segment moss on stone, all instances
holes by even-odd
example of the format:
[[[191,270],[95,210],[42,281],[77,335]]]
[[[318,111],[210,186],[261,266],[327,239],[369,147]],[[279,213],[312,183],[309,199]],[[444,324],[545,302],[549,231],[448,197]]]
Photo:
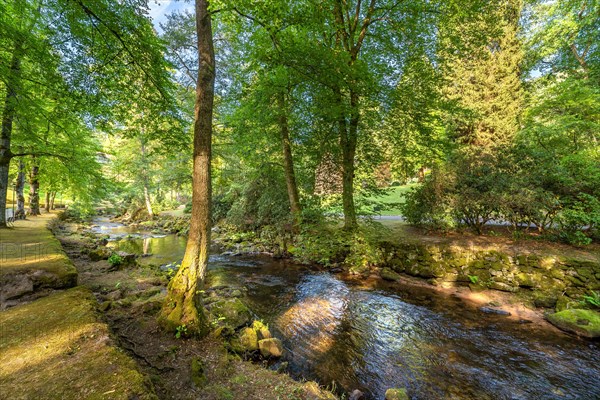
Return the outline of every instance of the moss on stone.
[[[230,299],[221,299],[210,304],[210,312],[212,315],[213,321],[219,321],[223,324],[228,325],[235,329],[248,324],[252,318],[252,314],[246,305],[238,298],[232,298]]]
[[[547,315],[547,319],[554,325],[561,329],[578,335],[583,337],[592,338],[596,338],[600,337],[600,313],[594,310],[580,309],[567,309],[554,314]]]
[[[409,400],[409,398],[407,394],[406,389],[402,388],[391,388],[386,391],[385,396],[385,400]]]
[[[239,340],[240,344],[243,348],[244,351],[252,352],[253,351],[258,350],[258,335],[256,331],[252,328],[246,327],[241,330],[239,334]]]
[[[385,280],[392,281],[397,281],[401,279],[400,275],[389,268],[383,268],[380,272],[381,277]]]

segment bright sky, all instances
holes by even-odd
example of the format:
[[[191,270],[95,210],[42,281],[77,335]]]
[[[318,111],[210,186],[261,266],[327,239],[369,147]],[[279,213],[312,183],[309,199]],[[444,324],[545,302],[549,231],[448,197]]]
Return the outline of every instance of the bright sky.
[[[159,30],[159,23],[166,21],[166,15],[176,11],[187,9],[193,12],[194,8],[194,2],[190,0],[149,0],[150,11],[150,15],[157,30]]]

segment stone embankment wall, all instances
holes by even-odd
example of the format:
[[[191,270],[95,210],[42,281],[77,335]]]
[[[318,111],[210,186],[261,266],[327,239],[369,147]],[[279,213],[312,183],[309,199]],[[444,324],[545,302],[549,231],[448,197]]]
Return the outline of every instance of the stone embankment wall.
[[[433,285],[451,285],[455,283],[463,283],[481,287],[511,292],[524,292],[532,295],[536,306],[561,309],[566,308],[569,302],[579,301],[584,294],[600,290],[600,261],[574,259],[558,256],[543,256],[535,254],[509,254],[505,251],[491,250],[479,250],[445,244],[428,245],[412,244],[399,244],[386,242],[381,244],[384,261],[383,267],[387,267],[397,272],[428,279]]]

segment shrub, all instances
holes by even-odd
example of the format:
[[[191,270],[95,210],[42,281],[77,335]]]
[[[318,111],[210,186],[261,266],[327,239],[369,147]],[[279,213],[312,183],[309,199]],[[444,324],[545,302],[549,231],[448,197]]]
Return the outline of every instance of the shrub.
[[[108,262],[110,266],[115,267],[121,265],[123,262],[123,258],[119,255],[115,253],[108,258]]]

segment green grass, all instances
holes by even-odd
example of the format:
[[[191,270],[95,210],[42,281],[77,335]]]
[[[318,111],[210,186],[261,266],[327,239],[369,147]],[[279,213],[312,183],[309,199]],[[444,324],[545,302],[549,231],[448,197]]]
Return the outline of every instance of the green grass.
[[[101,320],[95,309],[97,300],[88,289],[78,287],[0,312],[0,366],[0,385],[2,392],[14,399],[47,399],[51,398],[70,399],[143,399],[148,400],[156,398],[146,386],[145,377],[138,372],[135,362],[114,346],[109,337],[109,329]]]
[[[390,205],[390,208],[385,210],[379,211],[379,214],[386,216],[393,215],[401,215],[401,212],[398,206],[393,203],[402,203],[407,192],[408,192],[413,188],[417,186],[417,184],[409,184],[407,185],[397,186],[388,188],[388,193],[382,196],[374,196],[366,198],[365,200],[370,201],[382,203],[385,205]]]

